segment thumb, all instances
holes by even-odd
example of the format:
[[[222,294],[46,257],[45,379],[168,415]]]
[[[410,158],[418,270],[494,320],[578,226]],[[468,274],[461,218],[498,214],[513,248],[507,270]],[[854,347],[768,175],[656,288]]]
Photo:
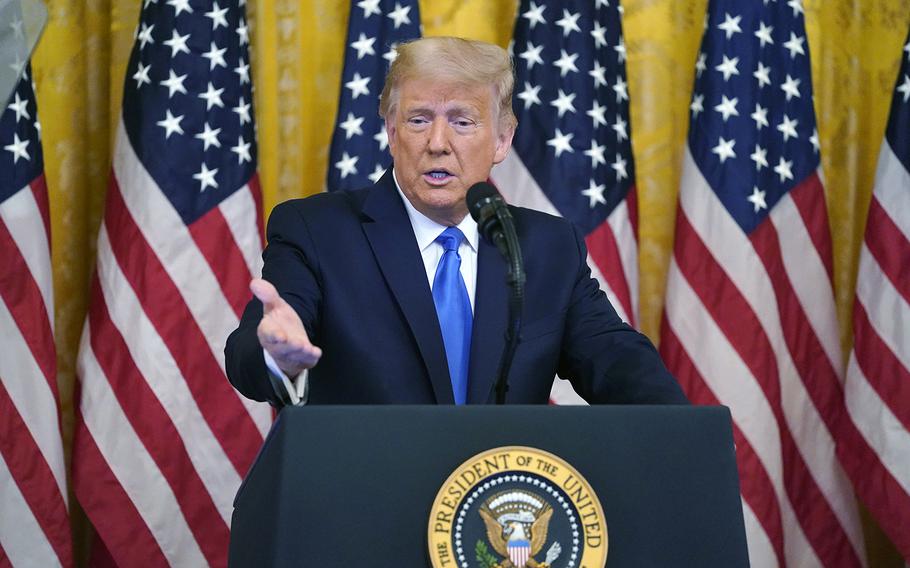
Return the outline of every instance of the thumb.
[[[282,301],[275,287],[269,282],[260,278],[255,278],[250,283],[250,289],[254,296],[263,303],[265,311],[269,311],[275,307],[277,303]]]

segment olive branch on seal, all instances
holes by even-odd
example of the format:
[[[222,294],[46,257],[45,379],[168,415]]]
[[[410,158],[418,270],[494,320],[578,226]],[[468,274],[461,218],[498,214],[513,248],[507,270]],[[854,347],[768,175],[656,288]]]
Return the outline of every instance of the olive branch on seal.
[[[495,568],[499,565],[496,558],[490,551],[486,544],[482,540],[478,540],[475,546],[475,553],[477,562],[480,564],[481,568]]]

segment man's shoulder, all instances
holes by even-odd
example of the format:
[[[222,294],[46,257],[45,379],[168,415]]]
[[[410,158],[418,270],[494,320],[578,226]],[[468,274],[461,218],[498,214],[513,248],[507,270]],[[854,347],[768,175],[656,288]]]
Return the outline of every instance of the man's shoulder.
[[[509,206],[515,222],[516,233],[526,258],[530,255],[542,256],[552,260],[550,256],[554,254],[563,259],[578,259],[579,255],[584,256],[584,236],[573,223],[565,218],[528,208]]]
[[[541,232],[548,234],[569,236],[573,234],[575,230],[573,224],[565,218],[536,210],[523,207],[510,205],[509,209],[515,219],[517,232],[522,233],[528,231],[532,231],[536,233]]]
[[[515,219],[521,219],[527,222],[549,224],[555,226],[561,225],[564,226],[570,224],[565,218],[547,213],[534,209],[513,205],[507,206]]]
[[[361,189],[325,192],[301,198],[291,199],[280,203],[272,210],[271,217],[276,218],[282,218],[289,215],[303,217],[306,221],[335,220],[349,216],[356,218],[362,209],[364,201],[373,188],[369,187]]]

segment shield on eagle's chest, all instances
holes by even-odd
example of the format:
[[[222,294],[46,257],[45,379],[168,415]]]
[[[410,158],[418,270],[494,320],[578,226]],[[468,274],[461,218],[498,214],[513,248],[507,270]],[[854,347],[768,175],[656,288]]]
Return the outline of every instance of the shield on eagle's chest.
[[[507,544],[507,548],[510,560],[516,568],[524,568],[530,556],[530,541],[521,539],[523,540],[510,540]]]

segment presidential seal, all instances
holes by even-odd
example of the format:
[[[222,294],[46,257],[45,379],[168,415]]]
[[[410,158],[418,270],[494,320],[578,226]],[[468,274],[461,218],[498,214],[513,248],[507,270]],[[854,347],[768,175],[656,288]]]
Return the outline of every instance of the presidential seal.
[[[531,447],[509,446],[485,451],[464,462],[445,482],[436,496],[430,515],[428,530],[429,554],[433,568],[604,568],[607,556],[607,529],[601,505],[589,484],[571,465],[555,455]]]

